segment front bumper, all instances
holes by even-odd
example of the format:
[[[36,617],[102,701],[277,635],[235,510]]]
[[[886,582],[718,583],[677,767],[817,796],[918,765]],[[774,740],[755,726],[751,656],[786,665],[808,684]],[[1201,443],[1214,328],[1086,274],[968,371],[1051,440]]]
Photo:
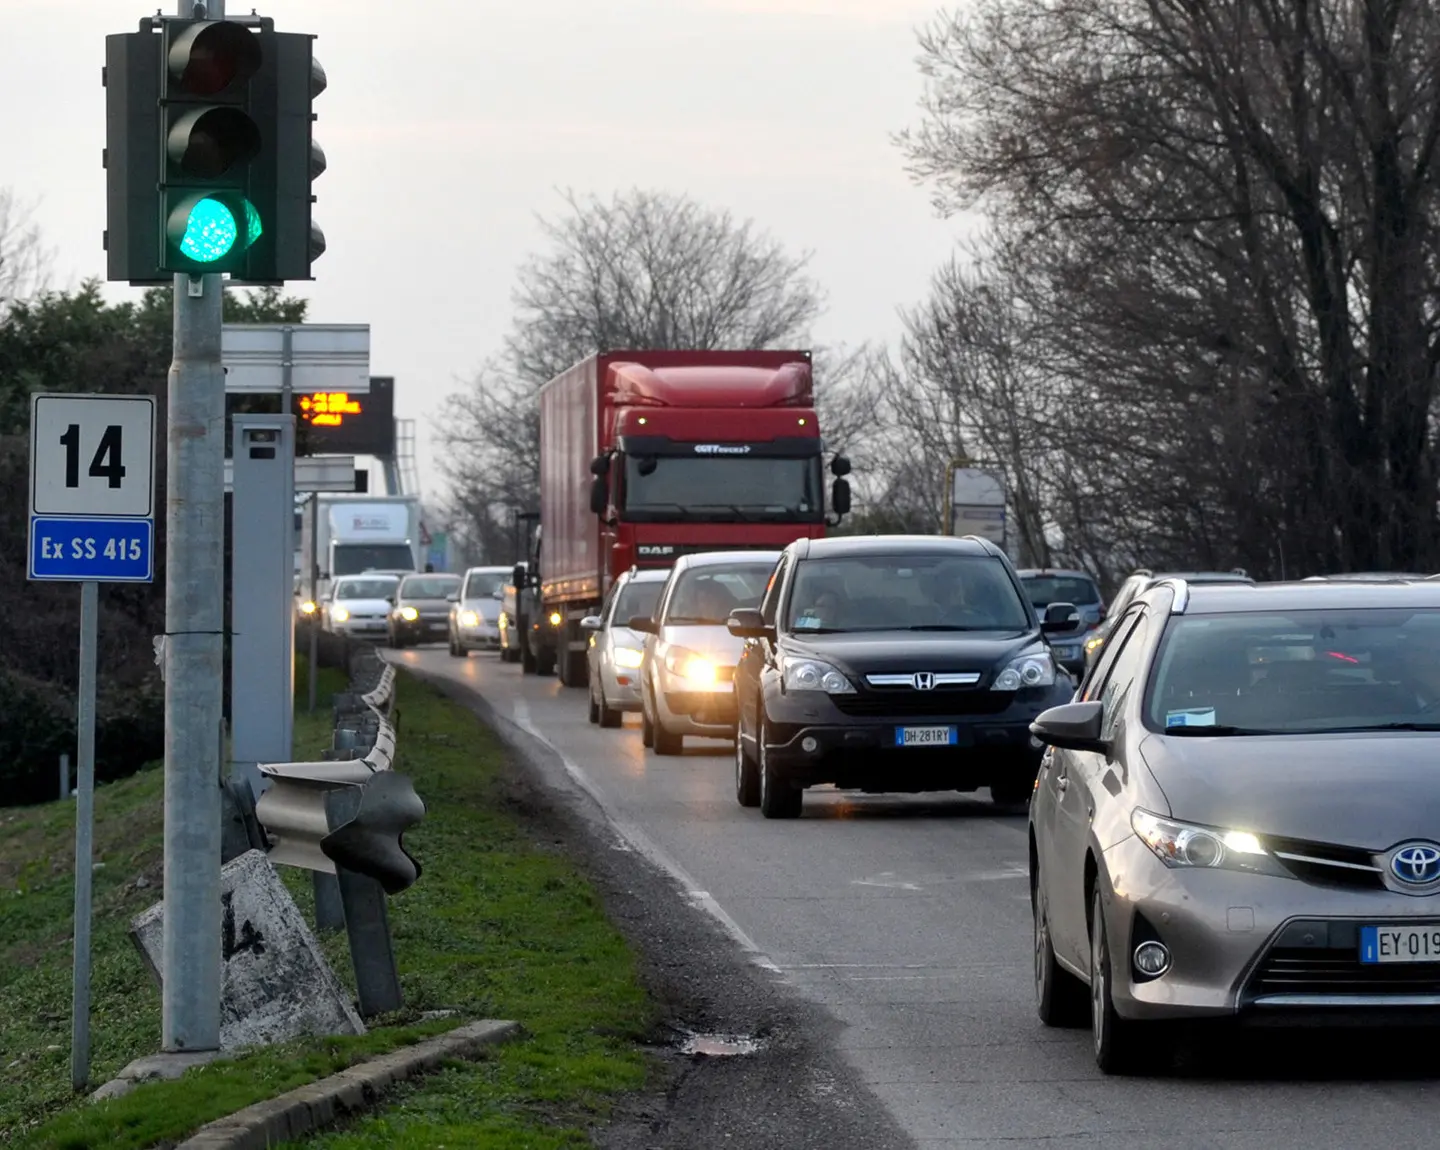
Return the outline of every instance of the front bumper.
[[[354,638],[379,638],[388,635],[388,625],[385,617],[365,618],[357,618],[353,616],[342,622],[333,620],[331,626],[334,633]]]
[[[457,633],[461,644],[467,648],[498,648],[500,644],[500,631],[497,624],[483,620],[474,625],[457,624]]]
[[[1433,901],[1383,890],[1319,886],[1297,879],[1219,870],[1167,868],[1133,835],[1104,853],[1113,893],[1105,905],[1108,937],[1114,941],[1114,997],[1117,1014],[1132,1019],[1234,1018],[1247,1025],[1393,1025],[1403,1022],[1440,1022],[1440,963],[1369,964],[1360,962],[1360,928],[1365,925],[1440,925],[1440,906]],[[1159,978],[1139,979],[1129,959],[1137,945],[1149,937],[1161,942],[1171,951],[1171,968]]]
[[[1028,730],[1030,722],[1047,708],[1070,700],[1074,685],[1059,678],[1054,686],[997,696],[981,692],[957,692],[952,706],[924,701],[934,712],[894,713],[917,709],[908,695],[887,714],[887,703],[872,695],[845,697],[841,704],[821,692],[766,692],[767,759],[790,780],[804,787],[828,782],[843,788],[885,792],[977,789],[996,783],[1033,782],[1043,750]],[[898,733],[906,728],[944,728],[953,731],[953,742],[922,746],[898,744]]]
[[[657,717],[661,726],[671,733],[704,737],[730,738],[734,733],[738,717],[733,681],[734,667],[716,667],[716,679],[712,682],[699,682],[685,678],[666,669],[660,672],[656,703]]]
[[[449,616],[423,617],[412,621],[394,619],[393,624],[396,637],[408,640],[422,642],[449,639]]]
[[[606,705],[615,710],[630,713],[639,713],[642,709],[642,702],[640,690],[640,673],[638,668],[618,668],[612,663],[607,661],[600,667],[600,681]]]

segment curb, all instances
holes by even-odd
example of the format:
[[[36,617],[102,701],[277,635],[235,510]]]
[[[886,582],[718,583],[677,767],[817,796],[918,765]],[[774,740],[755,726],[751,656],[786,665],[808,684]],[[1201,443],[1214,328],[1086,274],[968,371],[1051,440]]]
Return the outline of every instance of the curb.
[[[228,1117],[208,1124],[177,1146],[177,1150],[262,1150],[309,1134],[351,1114],[370,1108],[391,1085],[437,1068],[446,1060],[474,1057],[483,1047],[516,1037],[521,1032],[518,1022],[482,1020],[356,1065],[334,1075],[245,1108]]]

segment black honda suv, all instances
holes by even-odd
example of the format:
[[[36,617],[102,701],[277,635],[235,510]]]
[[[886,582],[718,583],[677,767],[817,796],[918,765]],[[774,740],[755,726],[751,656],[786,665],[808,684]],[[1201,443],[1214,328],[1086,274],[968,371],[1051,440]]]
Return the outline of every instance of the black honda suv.
[[[1075,628],[1079,611],[1070,603],[1053,603],[1040,619],[1005,554],[991,542],[978,537],[883,535],[796,541],[785,549],[759,609],[735,609],[727,622],[731,633],[748,640],[734,675],[740,722],[736,742],[736,793],[741,806],[759,806],[767,818],[798,818],[806,786],[827,783],[874,792],[971,791],[986,786],[999,804],[1024,803],[1032,791],[1042,751],[1028,728],[1040,711],[1070,701],[1076,684],[1056,663],[1045,635]]]

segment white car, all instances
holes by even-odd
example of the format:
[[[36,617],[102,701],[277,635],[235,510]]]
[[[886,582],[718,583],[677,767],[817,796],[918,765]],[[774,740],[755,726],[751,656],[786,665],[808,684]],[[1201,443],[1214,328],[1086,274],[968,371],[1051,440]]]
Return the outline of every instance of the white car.
[[[591,633],[587,648],[590,721],[606,728],[620,727],[624,713],[640,712],[642,708],[639,684],[639,670],[642,661],[646,636],[631,629],[627,623],[635,616],[651,617],[669,573],[669,568],[647,569],[632,568],[617,578],[599,614],[582,618],[581,628]]]
[[[511,567],[485,566],[468,568],[465,572],[458,597],[451,607],[449,621],[449,651],[451,655],[463,658],[472,650],[480,648],[494,650],[500,647],[499,621],[502,610],[503,591],[512,574]]]
[[[400,581],[398,576],[378,574],[338,577],[332,585],[329,595],[322,605],[325,629],[334,633],[351,637],[385,639],[388,634],[388,618]]]
[[[758,607],[781,551],[716,551],[678,557],[653,617],[632,619],[631,628],[648,634],[641,670],[642,710],[642,742],[660,755],[680,755],[685,736],[733,739],[737,721],[733,674],[745,641],[731,635],[725,623],[734,608]]]

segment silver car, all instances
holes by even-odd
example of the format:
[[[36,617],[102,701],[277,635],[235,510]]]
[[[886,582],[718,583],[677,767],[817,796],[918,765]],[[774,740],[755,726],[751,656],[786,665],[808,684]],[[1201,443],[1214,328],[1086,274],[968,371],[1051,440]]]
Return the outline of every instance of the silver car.
[[[616,580],[599,614],[582,618],[581,628],[591,633],[587,647],[590,721],[606,728],[620,727],[625,712],[640,712],[639,668],[643,659],[645,635],[629,629],[629,620],[636,616],[651,617],[669,573],[669,568],[651,569],[631,568]]]
[[[499,626],[504,589],[511,576],[512,568],[497,566],[470,567],[465,571],[459,594],[449,611],[449,651],[452,656],[464,658],[474,649],[500,649]]]
[[[707,552],[677,558],[653,617],[633,619],[631,629],[647,633],[645,654],[641,669],[642,713],[642,742],[660,755],[681,754],[685,736],[733,739],[738,716],[734,690],[734,672],[745,641],[730,634],[726,622],[732,609],[758,606],[781,554],[779,550]]]
[[[328,597],[321,605],[325,629],[336,634],[357,637],[383,639],[388,636],[389,628],[388,618],[400,581],[398,576],[382,574],[365,574],[336,578]]]
[[[1193,585],[1169,579],[1141,593],[1124,612],[1078,699],[1040,714],[1030,730],[1047,745],[1030,810],[1030,858],[1036,990],[1040,1018],[1052,1027],[1089,1018],[1098,1065],[1109,1074],[1153,1067],[1166,1051],[1168,1020],[1228,1019],[1242,1024],[1335,1023],[1387,1024],[1440,1015],[1440,665],[1440,586],[1428,583],[1315,582]]]

